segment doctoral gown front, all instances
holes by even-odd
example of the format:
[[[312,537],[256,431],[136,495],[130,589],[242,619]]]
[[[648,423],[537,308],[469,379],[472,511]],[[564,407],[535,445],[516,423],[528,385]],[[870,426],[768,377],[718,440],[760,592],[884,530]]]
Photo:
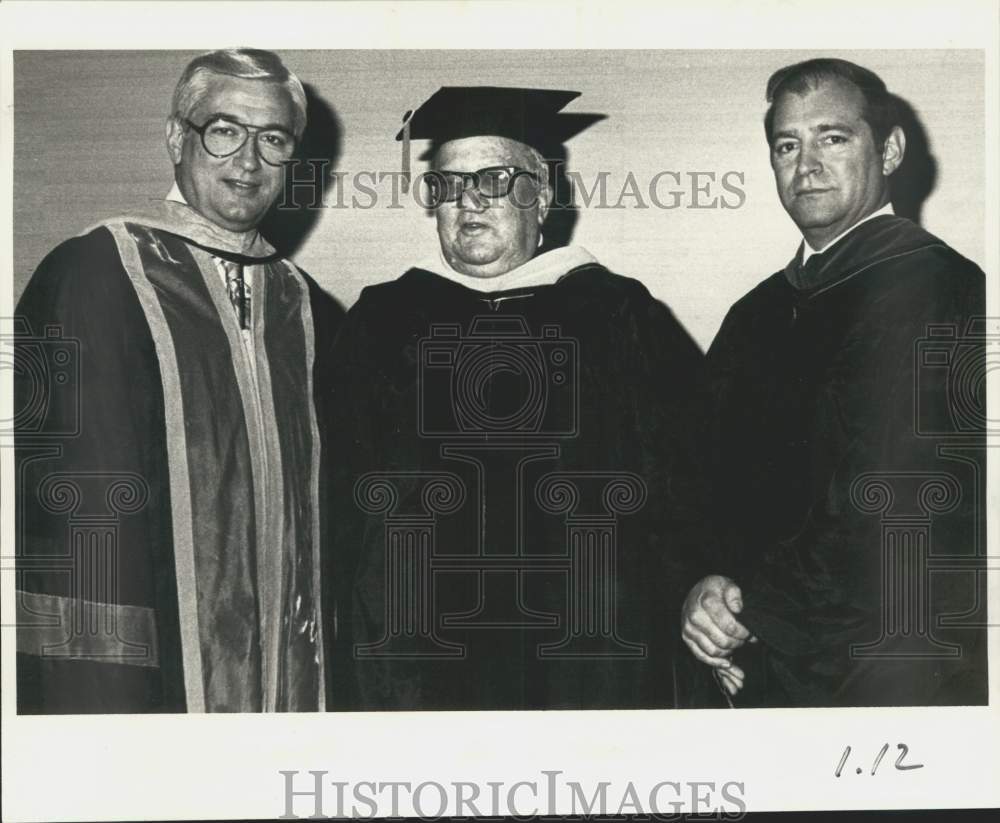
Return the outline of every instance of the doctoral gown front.
[[[692,447],[702,355],[669,311],[636,282],[592,262],[572,268],[555,283],[486,294],[417,267],[392,282],[364,289],[336,343],[331,395],[334,542],[327,546],[324,574],[336,619],[330,677],[332,707],[352,709],[474,709],[672,707],[672,670],[679,599],[693,580],[704,527],[702,494]]]
[[[161,201],[143,213],[117,218],[62,244],[40,264],[19,302],[15,337],[17,436],[18,708],[23,713],[83,713],[320,710],[324,694],[318,599],[320,442],[312,396],[314,352],[336,325],[336,311],[312,281],[253,232],[240,235],[220,229],[185,204]],[[255,281],[251,329],[242,331],[219,270],[219,260],[240,262]]]
[[[985,626],[985,411],[986,337],[983,272],[937,238],[902,217],[882,216],[866,221],[802,268],[797,259],[734,304],[708,354],[713,398],[714,500],[730,558],[718,564],[742,587],[745,608],[741,618],[761,641],[736,655],[749,669],[740,704],[774,706],[979,704],[986,701]]]

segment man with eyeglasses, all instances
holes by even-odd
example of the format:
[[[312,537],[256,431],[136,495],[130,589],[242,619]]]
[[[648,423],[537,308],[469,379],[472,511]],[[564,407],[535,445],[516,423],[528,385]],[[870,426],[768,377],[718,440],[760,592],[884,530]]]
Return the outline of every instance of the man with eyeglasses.
[[[22,713],[104,712],[321,711],[325,694],[318,589],[320,443],[312,391],[313,355],[336,320],[315,284],[264,240],[257,227],[282,190],[284,169],[307,125],[303,84],[272,52],[240,48],[203,54],[188,64],[176,88],[165,135],[176,182],[167,197],[143,212],[115,218],[59,246],[38,267],[19,302],[18,317],[33,333],[76,342],[79,376],[73,392],[42,385],[49,404],[40,425],[17,431],[23,470],[19,478],[18,707]],[[26,370],[15,378],[19,403],[40,389]]]
[[[327,637],[333,636],[330,706],[343,709],[496,709],[672,707],[673,621],[683,592],[697,577],[686,561],[702,544],[701,497],[690,447],[701,354],[668,310],[637,281],[612,274],[582,247],[544,243],[542,229],[554,205],[548,158],[561,155],[563,142],[600,117],[560,112],[577,92],[493,87],[445,87],[416,109],[397,139],[429,139],[431,166],[414,191],[435,217],[440,250],[396,280],[367,288],[350,312],[335,346],[331,386],[334,538],[329,547]]]

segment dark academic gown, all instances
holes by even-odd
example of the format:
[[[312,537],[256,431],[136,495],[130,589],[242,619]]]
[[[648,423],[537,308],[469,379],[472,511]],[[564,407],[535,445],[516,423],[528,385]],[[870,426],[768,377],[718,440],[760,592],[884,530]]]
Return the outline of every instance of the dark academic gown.
[[[324,574],[336,603],[330,706],[339,709],[492,709],[670,707],[679,598],[699,575],[686,561],[701,548],[702,498],[690,449],[702,355],[671,314],[640,284],[594,264],[576,266],[554,284],[486,294],[414,267],[396,281],[366,288],[350,312],[335,347],[332,403],[335,533]]]
[[[984,313],[984,275],[975,265],[905,218],[882,216],[863,223],[801,270],[799,257],[732,306],[708,354],[714,407],[710,440],[714,445],[716,521],[726,527],[729,556],[721,565],[742,587],[745,609],[740,619],[760,638],[735,656],[749,671],[739,705],[816,706],[975,704],[986,702],[984,572],[985,537],[984,360],[983,325],[973,320]]]
[[[320,710],[324,694],[318,572],[320,444],[312,395],[315,322],[321,336],[336,317],[316,286],[257,235],[227,233],[183,204],[163,201],[146,214],[117,218],[60,245],[38,267],[18,304],[16,397],[18,628],[17,684],[19,712],[38,713]],[[214,256],[241,262],[256,278],[252,306],[256,378]]]

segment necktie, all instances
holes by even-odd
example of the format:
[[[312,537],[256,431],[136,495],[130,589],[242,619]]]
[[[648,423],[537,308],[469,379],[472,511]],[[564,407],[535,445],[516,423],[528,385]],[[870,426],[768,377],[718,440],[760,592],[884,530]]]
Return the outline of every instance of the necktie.
[[[251,295],[244,278],[243,265],[238,262],[222,259],[221,262],[226,274],[226,281],[229,298],[234,308],[241,329],[249,329],[251,313]]]
[[[804,264],[800,263],[797,270],[799,287],[802,288],[810,288],[819,284],[820,276],[820,270],[825,260],[824,256],[820,253],[813,253]]]

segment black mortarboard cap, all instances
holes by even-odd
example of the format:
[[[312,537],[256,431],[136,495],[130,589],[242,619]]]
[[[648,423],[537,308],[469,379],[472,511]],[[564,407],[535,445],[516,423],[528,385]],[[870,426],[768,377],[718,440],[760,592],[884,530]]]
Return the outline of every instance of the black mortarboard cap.
[[[403,127],[396,136],[397,141],[403,141],[403,173],[409,176],[409,139],[428,139],[435,147],[446,141],[468,137],[486,136],[506,137],[531,146],[546,156],[551,156],[568,140],[605,116],[577,113],[566,114],[561,111],[569,102],[580,96],[580,92],[563,90],[482,86],[466,87],[442,87],[414,111],[405,114]]]

